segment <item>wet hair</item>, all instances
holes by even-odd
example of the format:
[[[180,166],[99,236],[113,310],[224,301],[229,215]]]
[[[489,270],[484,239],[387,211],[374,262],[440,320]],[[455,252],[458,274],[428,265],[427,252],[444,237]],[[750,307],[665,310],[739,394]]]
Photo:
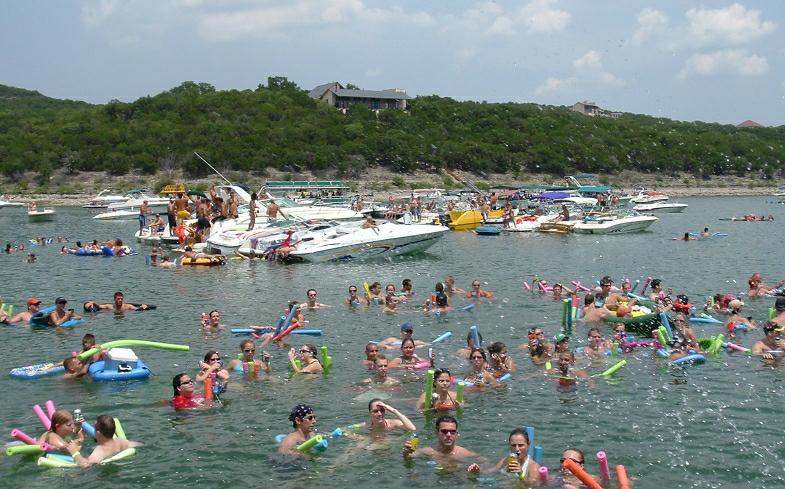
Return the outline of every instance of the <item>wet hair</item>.
[[[498,354],[502,352],[502,350],[506,348],[506,345],[502,342],[493,342],[488,348],[488,352],[491,354]]]
[[[380,360],[388,360],[388,359],[384,354],[380,353],[378,353],[374,360],[374,364],[375,364]]]
[[[121,291],[117,291],[116,293],[115,291],[114,298],[116,299],[118,297],[124,297],[124,295]]]
[[[452,423],[456,425],[456,430],[458,427],[458,422],[456,418],[452,416],[448,415],[443,415],[445,416],[441,416],[436,420],[435,425],[436,431],[439,431],[442,423]]]
[[[406,343],[410,342],[414,348],[415,347],[416,347],[415,341],[411,338],[406,338],[402,340],[401,345],[401,349],[402,351]]]
[[[443,293],[444,291],[444,284],[441,282],[437,282],[435,286],[435,292],[439,293]]]
[[[84,311],[89,312],[95,312],[99,311],[99,308],[95,301],[86,301],[83,305],[83,307]]]
[[[467,335],[467,347],[469,343],[469,341],[473,341],[473,336],[471,330]],[[480,342],[481,344],[483,340],[483,339],[482,335],[478,331],[477,335]],[[479,345],[474,345],[475,348],[479,347]]]
[[[317,290],[312,288],[306,291],[306,295],[309,296],[311,292],[317,293]]]
[[[514,435],[522,435],[525,439],[527,444],[531,443],[530,442],[529,438],[528,433],[527,431],[520,428],[514,428],[510,433],[508,437],[508,443]]]
[[[288,418],[292,423],[293,427],[296,428],[298,423],[295,420],[298,418],[302,420],[308,415],[314,413],[313,409],[309,406],[304,404],[297,404],[292,410]]]
[[[315,358],[316,358],[318,350],[314,344],[308,343],[306,343],[302,345],[302,346],[308,349]]]
[[[560,358],[564,355],[568,355],[570,356],[570,360],[573,361],[575,360],[575,356],[573,352],[570,350],[565,350],[561,352],[559,352],[559,358]]]
[[[52,414],[50,422],[50,432],[56,432],[58,428],[68,422],[74,420],[70,412],[66,410],[57,410]]]
[[[588,293],[584,298],[584,305],[586,306],[590,305],[594,303],[595,299],[594,295],[590,293]]]
[[[563,453],[568,451],[572,451],[577,452],[580,456],[583,464],[584,462],[585,464],[585,456],[583,450],[582,450],[578,448],[567,448]]]
[[[369,288],[372,289],[377,287],[381,287],[381,283],[379,282],[373,282],[370,286]]]
[[[240,346],[239,344],[241,350],[244,349],[245,345],[250,345],[255,347],[255,344],[253,340],[249,339],[244,339],[246,340],[241,341]]]
[[[82,339],[82,343],[86,342],[87,341],[91,342],[91,344],[95,345],[96,341],[96,339],[95,335],[91,333],[88,333],[84,335]]]
[[[378,344],[371,342],[370,342],[366,344],[365,349],[366,354],[368,354],[371,346],[377,346],[378,349]],[[379,354],[377,349],[377,355]]]
[[[216,351],[211,350],[207,352],[204,357],[204,362],[209,363],[210,359],[213,355],[217,355],[220,357],[219,353]]]
[[[95,427],[96,432],[100,432],[104,436],[110,439],[114,437],[116,430],[115,422],[112,416],[106,415],[101,415],[97,417]]]
[[[69,356],[63,361],[63,365],[67,373],[75,373],[77,369],[77,365],[81,362],[76,356]]]
[[[600,333],[600,332],[599,328],[595,327],[593,327],[588,330],[587,335],[589,337],[591,337],[591,333],[594,332]]]
[[[435,369],[434,374],[433,381],[433,385],[436,386],[438,378],[443,374],[447,374],[447,376],[451,378],[451,372],[446,368],[437,368],[439,369]]]
[[[479,353],[482,356],[483,360],[487,362],[487,357],[485,351],[481,348],[472,348],[469,354],[469,359],[471,360],[475,353]]]
[[[218,313],[220,316],[220,311],[219,311],[216,309],[209,311],[209,317],[212,317],[213,313]]]
[[[173,377],[172,385],[173,387],[173,395],[178,397],[179,393],[179,389],[182,384],[181,383],[181,379],[189,374],[183,372]]]
[[[653,288],[660,286],[661,286],[662,280],[660,279],[655,279],[650,282],[650,286]]]
[[[383,402],[383,400],[379,398],[374,398],[370,400],[368,404],[368,410],[370,413],[373,404],[377,402]]]
[[[412,283],[411,279],[410,279],[406,278],[408,279],[403,279],[402,283],[402,287],[412,286]]]

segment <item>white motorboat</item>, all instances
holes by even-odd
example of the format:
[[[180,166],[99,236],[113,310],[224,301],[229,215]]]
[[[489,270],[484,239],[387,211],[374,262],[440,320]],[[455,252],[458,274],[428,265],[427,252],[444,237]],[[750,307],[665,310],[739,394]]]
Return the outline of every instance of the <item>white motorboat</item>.
[[[561,217],[560,214],[554,213],[550,213],[538,216],[519,216],[515,218],[514,222],[509,225],[510,226],[502,229],[503,231],[512,232],[530,232],[537,231],[543,223],[547,223],[554,222]]]
[[[139,212],[138,208],[128,208],[130,209],[114,210],[98,214],[92,217],[95,220],[109,221],[126,220],[138,220]]]
[[[116,194],[112,194],[110,189],[103,189],[97,196],[93,198],[86,204],[81,207],[86,208],[105,208],[114,203],[124,202],[128,200],[128,196]]]
[[[655,191],[651,191],[641,188],[636,196],[632,197],[629,201],[636,204],[642,204],[669,200],[669,196],[662,192]]]
[[[636,204],[633,208],[636,212],[645,213],[680,213],[689,206],[687,204],[675,203],[671,203],[660,201],[646,204]]]
[[[323,221],[359,220],[364,218],[363,214],[348,207],[342,207],[323,205],[314,205],[310,206],[298,205],[290,199],[283,197],[274,197],[267,195],[279,205],[280,209],[279,213],[283,218],[297,220],[310,221],[314,220]],[[266,210],[267,204],[259,201],[258,205]],[[264,187],[260,190],[260,194],[264,195]]]
[[[595,217],[589,216],[581,221],[575,223],[572,227],[573,232],[585,234],[616,234],[640,232],[645,230],[659,219],[654,216],[635,215],[621,216],[601,216]]]
[[[39,208],[34,204],[28,208],[27,214],[30,222],[39,222],[54,221],[56,213],[53,208]]]
[[[342,233],[340,227],[336,228],[334,232],[324,238],[302,243],[291,253],[291,257],[310,262],[340,261],[400,255],[424,250],[430,247],[448,231],[449,227],[430,225],[404,225],[388,222],[375,227],[366,228],[361,227],[353,232]]]
[[[166,213],[169,201],[169,197],[161,197],[142,190],[133,190],[129,192],[124,201],[111,203],[107,207],[107,211],[136,210],[142,205],[144,201],[147,201],[148,205],[153,213]]]
[[[288,236],[287,227],[273,225],[253,231],[247,234],[245,240],[236,253],[246,257],[255,258],[261,258],[269,250],[280,245]],[[319,222],[315,224],[294,226],[300,245],[316,240],[331,236],[348,234],[357,230],[362,226],[361,220],[343,223],[331,222]]]
[[[7,200],[5,196],[1,196],[3,197],[0,197],[0,208],[9,207],[25,207],[26,204],[18,202],[14,202]]]

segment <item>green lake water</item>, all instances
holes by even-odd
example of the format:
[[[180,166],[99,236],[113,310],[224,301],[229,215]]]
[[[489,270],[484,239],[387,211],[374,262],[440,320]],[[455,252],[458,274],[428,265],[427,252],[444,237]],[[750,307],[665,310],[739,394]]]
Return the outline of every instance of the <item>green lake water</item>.
[[[656,277],[698,305],[712,292],[744,292],[749,274],[759,270],[769,282],[785,278],[782,245],[785,208],[768,202],[773,198],[684,198],[690,206],[683,214],[664,215],[647,233],[613,236],[515,234],[481,238],[471,233],[450,233],[426,254],[378,262],[279,265],[264,262],[230,261],[225,267],[166,270],[146,266],[143,255],[120,258],[60,256],[58,244],[33,249],[40,256],[38,264],[23,263],[23,254],[0,256],[5,278],[0,290],[3,300],[21,310],[27,297],[36,296],[49,305],[58,296],[69,298],[71,308],[91,299],[109,303],[115,290],[123,290],[127,301],[158,304],[156,311],[89,315],[86,323],[62,334],[16,326],[2,327],[2,369],[62,359],[78,347],[83,333],[96,333],[99,342],[131,338],[189,344],[190,353],[134,348],[154,374],[148,381],[122,382],[63,381],[55,377],[24,381],[0,375],[0,430],[9,442],[12,427],[36,436],[43,432],[30,407],[50,399],[64,409],[80,408],[91,422],[100,413],[121,418],[129,438],[145,443],[131,462],[85,470],[39,469],[32,458],[0,456],[0,487],[213,487],[517,487],[505,474],[470,480],[464,470],[441,470],[423,460],[408,466],[399,453],[406,436],[390,436],[385,445],[371,450],[362,443],[338,440],[318,459],[289,461],[277,456],[273,436],[292,430],[286,416],[297,402],[314,406],[322,433],[367,419],[367,398],[359,384],[369,374],[361,364],[365,342],[398,335],[401,322],[414,321],[416,338],[428,341],[449,330],[454,336],[435,348],[438,365],[465,372],[466,361],[455,356],[472,324],[477,324],[486,341],[505,341],[519,369],[505,389],[467,396],[467,406],[459,413],[460,443],[494,462],[507,454],[506,438],[512,427],[536,426],[536,443],[544,448],[544,464],[554,472],[563,449],[577,446],[586,452],[590,472],[598,474],[594,453],[605,449],[611,464],[625,464],[636,488],[785,488],[785,446],[782,439],[783,369],[768,367],[744,355],[723,355],[700,366],[672,369],[646,351],[636,352],[616,377],[562,391],[519,349],[530,326],[542,326],[550,337],[560,330],[561,304],[521,288],[535,274],[551,281],[581,280],[590,284],[606,273],[616,279]],[[199,326],[201,312],[219,308],[228,327],[273,323],[288,299],[304,300],[310,286],[319,290],[319,300],[334,307],[306,313],[310,328],[322,328],[325,334],[314,343],[328,345],[335,364],[330,375],[305,378],[289,376],[285,351],[272,348],[273,373],[256,382],[243,382],[235,373],[222,408],[193,413],[175,413],[169,405],[172,377],[183,370],[195,376],[198,362],[209,349],[218,350],[227,362],[236,355],[241,338],[226,332],[204,337]],[[120,237],[131,244],[136,222],[94,222],[88,210],[62,208],[55,223],[28,224],[23,209],[0,210],[0,243],[66,234],[72,241]],[[463,289],[478,277],[499,298],[478,304],[472,313],[455,311],[442,320],[422,315],[418,305],[447,274],[453,274]],[[348,286],[366,280],[399,285],[404,278],[412,278],[419,298],[389,317],[378,307],[350,309],[341,305]],[[433,424],[413,407],[423,383],[410,375],[388,402],[408,415],[419,428],[421,445],[435,442]],[[730,236],[703,241],[673,242],[670,238],[706,227]],[[775,215],[774,223],[734,223],[717,219],[751,212]],[[747,300],[747,313],[762,321],[774,299]],[[593,365],[579,358],[579,366],[597,374],[611,364],[611,359]],[[719,326],[698,326],[699,337],[721,332]],[[756,330],[738,340],[747,347],[762,335]],[[584,341],[586,328],[578,325],[577,339]],[[295,347],[305,337],[289,337]]]

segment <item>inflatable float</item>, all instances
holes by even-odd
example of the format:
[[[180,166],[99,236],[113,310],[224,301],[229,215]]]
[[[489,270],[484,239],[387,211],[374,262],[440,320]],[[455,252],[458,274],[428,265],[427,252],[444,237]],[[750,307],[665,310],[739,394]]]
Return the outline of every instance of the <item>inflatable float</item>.
[[[218,266],[226,264],[226,257],[222,255],[214,255],[212,256],[206,256],[194,258],[185,257],[181,259],[181,264],[185,266]]]
[[[75,468],[79,467],[71,456],[50,453],[37,459],[37,465],[42,467],[51,468]],[[100,462],[100,465],[116,462],[126,459],[136,454],[136,448],[128,448]],[[115,424],[115,438],[127,439],[121,424],[117,418],[114,418]]]
[[[648,300],[641,300],[638,304],[645,307],[649,310],[655,312],[646,313],[642,310],[632,310],[632,316],[619,317],[613,313],[605,317],[605,322],[612,325],[622,323],[625,325],[625,331],[629,333],[633,333],[639,336],[648,338],[652,336],[651,331],[656,329],[662,324],[660,316],[656,311],[656,304]]]
[[[51,327],[49,320],[49,315],[56,310],[56,306],[52,305],[41,309],[32,315],[29,322],[30,326],[34,328],[47,328]],[[83,320],[79,319],[77,320],[69,320],[62,323],[59,327],[64,328],[70,328],[75,326],[84,322]]]
[[[147,367],[135,354],[132,349],[124,348],[112,348],[107,352],[106,359],[91,364],[88,371],[88,375],[95,381],[122,381],[146,379],[150,377],[151,373]]]
[[[15,368],[10,371],[10,376],[14,378],[25,379],[35,379],[47,376],[65,373],[65,370],[61,363],[44,363],[40,364]]]

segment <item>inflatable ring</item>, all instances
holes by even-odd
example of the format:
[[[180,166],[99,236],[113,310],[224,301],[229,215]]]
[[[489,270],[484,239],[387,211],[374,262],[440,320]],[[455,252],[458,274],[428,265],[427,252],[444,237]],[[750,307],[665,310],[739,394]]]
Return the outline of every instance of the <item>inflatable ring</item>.
[[[225,256],[221,255],[210,256],[193,258],[184,257],[181,262],[182,265],[191,266],[212,266],[225,265],[226,261]]]

